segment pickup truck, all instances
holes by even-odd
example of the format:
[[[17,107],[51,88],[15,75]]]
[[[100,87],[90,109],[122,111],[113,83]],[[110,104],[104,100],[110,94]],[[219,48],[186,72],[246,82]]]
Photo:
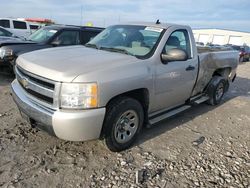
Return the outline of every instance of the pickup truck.
[[[42,28],[35,32],[31,35],[25,40],[17,40],[11,39],[13,40],[0,41],[0,66],[7,66],[12,68],[15,63],[15,61],[19,55],[29,52],[41,49],[49,48],[54,47],[59,47],[73,45],[86,44],[92,38],[101,32],[104,28],[90,27],[73,26],[61,25],[53,25],[51,26],[47,26]]]
[[[32,26],[28,22],[21,20],[9,18],[0,18],[0,26],[1,26],[5,28],[19,37],[24,38],[28,37],[32,32]]]
[[[17,36],[21,38],[26,38],[35,31],[41,27],[41,25],[30,22],[25,21],[20,19],[4,18],[0,18],[0,26],[4,28],[12,33],[14,33],[16,37]]]
[[[104,139],[108,148],[112,151],[118,152],[129,148],[134,142],[143,127],[149,127],[163,120],[203,102],[213,105],[219,104],[224,94],[228,89],[230,82],[234,81],[238,64],[238,52],[228,51],[211,52],[203,50],[198,54],[193,34],[189,26],[159,23],[146,23],[145,22],[110,26],[84,46],[75,46],[41,50],[21,55],[18,59],[15,67],[16,77],[12,84],[12,95],[23,117],[28,120],[33,127],[37,127],[64,140],[75,141],[83,141],[95,139]]]

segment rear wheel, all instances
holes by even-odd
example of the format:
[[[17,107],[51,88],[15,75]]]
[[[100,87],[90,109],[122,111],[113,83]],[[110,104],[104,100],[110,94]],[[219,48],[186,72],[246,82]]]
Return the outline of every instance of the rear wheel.
[[[239,62],[242,63],[244,62],[244,58],[242,57],[240,57]]]
[[[208,104],[212,105],[216,105],[220,103],[227,89],[228,85],[227,81],[222,77],[220,76],[214,76],[211,81],[209,87],[208,85],[207,94],[209,95],[210,99],[208,100]]]
[[[136,100],[131,98],[123,97],[116,100],[110,104],[107,110],[107,112],[104,124],[105,137],[105,141],[108,148],[112,151],[116,152],[124,150],[128,148],[133,144],[137,137],[142,127],[144,117],[142,105]]]

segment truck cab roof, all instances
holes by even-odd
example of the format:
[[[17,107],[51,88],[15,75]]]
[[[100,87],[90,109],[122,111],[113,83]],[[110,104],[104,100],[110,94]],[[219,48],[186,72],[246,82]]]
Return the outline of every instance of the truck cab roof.
[[[142,26],[155,27],[159,28],[166,29],[173,26],[184,27],[190,27],[185,25],[181,25],[170,23],[166,23],[158,22],[160,23],[154,22],[127,22],[129,23],[119,24],[120,25],[138,25]]]

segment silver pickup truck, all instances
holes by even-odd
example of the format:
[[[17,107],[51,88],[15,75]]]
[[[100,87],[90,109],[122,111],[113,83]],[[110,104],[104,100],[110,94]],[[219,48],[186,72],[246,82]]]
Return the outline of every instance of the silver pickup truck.
[[[204,101],[214,106],[219,104],[224,94],[229,89],[229,83],[235,79],[238,62],[238,53],[233,51],[211,52],[205,49],[198,49],[202,52],[198,54],[191,28],[187,26],[158,23],[138,23],[110,26],[84,46],[65,47],[41,50],[21,55],[17,60],[17,64],[15,68],[16,78],[12,84],[12,95],[23,117],[27,119],[33,127],[37,127],[64,140],[77,141],[83,141],[93,139],[104,139],[109,149],[113,151],[121,151],[131,146],[143,127],[153,125]]]

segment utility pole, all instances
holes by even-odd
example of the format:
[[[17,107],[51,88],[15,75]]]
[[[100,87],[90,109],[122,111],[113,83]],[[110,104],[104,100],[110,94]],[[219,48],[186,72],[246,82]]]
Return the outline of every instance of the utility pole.
[[[118,22],[119,24],[121,21],[121,17],[119,13]]]
[[[82,27],[83,22],[82,18],[83,20],[83,6],[81,4],[81,13],[80,24]]]
[[[106,19],[104,17],[103,22],[103,27],[107,26],[106,25]]]

